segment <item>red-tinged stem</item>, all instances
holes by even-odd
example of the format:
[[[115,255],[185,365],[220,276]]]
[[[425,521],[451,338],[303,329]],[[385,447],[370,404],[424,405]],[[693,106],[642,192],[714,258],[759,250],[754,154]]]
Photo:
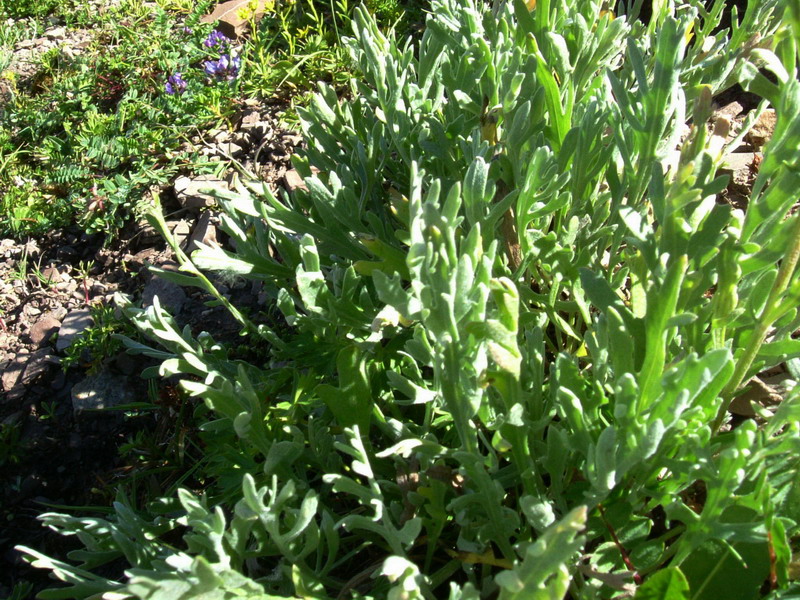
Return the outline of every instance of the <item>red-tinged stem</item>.
[[[778,589],[777,574],[777,570],[776,565],[777,561],[777,557],[774,549],[772,532],[768,532],[768,545],[770,564],[770,572],[769,576],[770,590],[774,591]]]
[[[632,572],[634,581],[637,585],[641,585],[642,579],[640,575],[636,570],[627,552],[621,543],[615,531],[607,519],[602,505],[597,505],[602,519],[611,536],[614,543],[617,547],[628,570]]]

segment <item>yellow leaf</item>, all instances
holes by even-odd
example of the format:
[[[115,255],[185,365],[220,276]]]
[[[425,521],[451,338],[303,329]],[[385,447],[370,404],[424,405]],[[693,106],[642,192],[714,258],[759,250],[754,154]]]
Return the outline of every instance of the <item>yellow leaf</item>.
[[[691,40],[694,34],[693,33],[694,21],[692,21],[687,29],[685,35],[684,33],[685,42],[688,44]]]

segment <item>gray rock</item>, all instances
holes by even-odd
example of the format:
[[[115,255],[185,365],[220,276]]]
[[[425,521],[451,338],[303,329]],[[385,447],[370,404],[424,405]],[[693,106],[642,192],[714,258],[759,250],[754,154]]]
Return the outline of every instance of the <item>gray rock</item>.
[[[77,309],[69,312],[62,323],[58,333],[58,338],[56,342],[56,350],[60,352],[64,350],[71,345],[76,338],[84,331],[93,325],[93,320],[89,309]]]
[[[34,381],[48,370],[51,365],[58,362],[50,353],[48,349],[44,348],[32,353],[21,351],[11,364],[7,366],[2,375],[2,389],[7,392],[9,398],[19,397],[26,386]]]
[[[179,246],[183,246],[190,235],[191,231],[191,227],[188,221],[184,220],[179,220],[177,221],[167,221],[167,226],[176,240]]]
[[[88,411],[106,409],[135,401],[135,394],[132,390],[129,382],[126,377],[113,374],[105,370],[97,374],[88,377],[74,386],[71,391],[73,410],[76,415]]]
[[[286,171],[284,178],[284,183],[286,188],[289,192],[293,192],[297,189],[302,189],[308,192],[308,189],[303,179],[300,175],[294,168],[290,170]]]
[[[225,156],[229,156],[233,158],[237,158],[242,156],[245,152],[245,148],[238,144],[234,142],[225,142],[217,146],[219,152]]]
[[[128,354],[125,352],[121,352],[114,358],[114,363],[117,369],[122,373],[126,375],[132,375],[137,372],[141,372],[143,367],[141,357]]]
[[[228,1],[220,3],[214,8],[213,12],[204,16],[200,21],[206,23],[215,23],[218,30],[224,33],[227,37],[235,40],[248,29],[252,19],[259,20],[265,13],[267,7],[266,0],[258,0],[254,13],[250,16],[243,14],[243,9],[248,12],[250,0],[228,0]]]
[[[46,31],[45,30],[45,35],[48,39],[55,40],[60,40],[66,38],[66,29],[63,27],[55,27]]]
[[[200,242],[206,245],[217,244],[217,239],[216,235],[217,231],[216,227],[212,222],[212,218],[216,215],[211,211],[205,211],[200,214],[190,237],[187,243],[186,252],[191,255],[191,253],[199,248],[197,244]]]
[[[61,325],[61,321],[54,316],[53,312],[48,312],[38,319],[35,324],[31,327],[29,334],[30,340],[35,346],[39,347],[46,343],[53,334],[58,331]]]
[[[20,352],[14,359],[4,370],[1,379],[3,390],[7,392],[11,391],[17,384],[21,377],[28,359],[31,356],[26,352]]]
[[[238,128],[243,131],[247,131],[251,130],[257,126],[260,120],[260,114],[258,110],[252,110],[244,115]]]
[[[60,282],[53,287],[58,291],[63,292],[67,294],[71,294],[73,292],[78,289],[78,284],[76,280],[70,279],[71,280]]]
[[[737,153],[731,153],[724,157],[722,165],[720,169],[720,173],[726,173],[732,175],[732,184],[745,186],[756,174],[761,161],[761,154],[750,152],[741,152]]]
[[[211,130],[208,134],[212,141],[216,144],[223,144],[231,139],[232,133],[226,130]]]
[[[156,276],[153,276],[144,288],[142,296],[142,303],[145,307],[153,305],[153,300],[157,296],[162,307],[168,310],[173,315],[179,313],[186,300],[186,295],[183,289],[179,285]],[[166,269],[170,268],[169,264],[165,263],[160,267]]]
[[[208,189],[222,191],[229,191],[228,183],[211,175],[201,175],[196,178],[181,177],[177,178],[174,184],[175,193],[178,200],[182,207],[188,210],[198,211],[202,208],[214,206],[216,202],[213,196],[200,191]]]
[[[52,365],[59,362],[57,358],[52,356],[47,348],[42,348],[29,355],[24,372],[19,383],[25,386],[29,385],[49,370]]]

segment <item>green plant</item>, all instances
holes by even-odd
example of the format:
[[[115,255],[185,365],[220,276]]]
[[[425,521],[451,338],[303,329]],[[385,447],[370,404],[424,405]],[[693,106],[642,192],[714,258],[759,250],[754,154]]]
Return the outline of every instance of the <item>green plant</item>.
[[[65,355],[60,363],[65,370],[77,365],[86,366],[92,371],[96,371],[120,352],[122,345],[114,336],[121,333],[134,334],[130,324],[117,315],[113,306],[102,304],[93,304],[86,302],[90,309],[93,324],[78,336],[65,351]]]
[[[28,582],[20,582],[15,584],[7,600],[23,600],[30,597],[30,595],[33,591],[33,585]]]
[[[58,6],[64,3],[63,0],[46,0],[42,1],[30,0],[2,0],[0,3],[0,16],[4,19],[15,19],[38,18],[47,16],[53,12]]]
[[[41,401],[41,408],[42,412],[39,417],[39,421],[46,421],[48,420],[53,421],[55,418],[57,406],[55,401]]]
[[[163,278],[212,293],[235,317],[256,358],[244,361],[206,332],[194,337],[158,305],[142,310],[119,298],[124,312],[157,348],[126,339],[127,350],[161,360],[159,375],[181,378],[181,390],[204,401],[205,452],[196,490],[180,489],[155,507],[137,507],[121,495],[107,520],[46,513],[42,522],[85,543],[77,566],[24,547],[29,560],[70,584],[59,597],[189,597],[439,598],[461,599],[663,597],[672,599],[786,597],[798,591],[789,569],[800,525],[796,506],[800,416],[796,390],[774,408],[755,404],[756,419],[729,420],[727,408],[754,375],[780,364],[797,374],[800,278],[796,268],[799,213],[792,212],[800,179],[800,84],[797,79],[800,5],[755,0],[730,31],[718,30],[725,2],[657,4],[647,25],[608,13],[601,2],[574,0],[564,4],[435,0],[420,44],[399,43],[363,9],[356,9],[349,55],[361,74],[344,97],[324,83],[308,108],[298,111],[308,147],[293,161],[308,187],[279,197],[255,181],[219,197],[223,228],[236,250],[203,246],[190,257],[178,251],[158,209],[147,217],[176,250],[181,271],[159,273]],[[717,174],[728,143],[721,124],[708,131],[713,95],[736,80],[775,108],[778,120],[745,213],[716,200],[728,179]],[[261,314],[245,314],[215,290],[209,271],[256,281],[273,303]],[[130,565],[124,581],[105,579],[95,568],[119,557]]]
[[[0,466],[10,463],[19,463],[23,451],[20,440],[21,430],[19,423],[2,423],[0,426]]]
[[[93,24],[98,33],[90,52],[71,58],[55,47],[41,56],[41,68],[26,87],[20,88],[0,114],[3,131],[9,135],[0,147],[3,216],[0,220],[0,229],[16,236],[35,233],[76,221],[89,232],[105,231],[110,239],[126,220],[144,208],[144,191],[154,184],[166,185],[182,167],[204,169],[197,150],[180,150],[189,130],[227,124],[236,111],[237,84],[205,78],[201,62],[210,56],[201,43],[211,27],[197,23],[208,2],[198,4],[186,20],[188,30],[163,10],[153,13],[139,1],[128,0],[95,15]],[[182,70],[190,82],[185,93],[169,95],[166,85],[170,76]]]

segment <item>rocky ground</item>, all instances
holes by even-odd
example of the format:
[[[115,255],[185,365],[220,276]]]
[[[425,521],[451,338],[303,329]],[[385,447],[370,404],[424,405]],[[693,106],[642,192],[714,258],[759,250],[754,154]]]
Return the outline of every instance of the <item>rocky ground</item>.
[[[34,517],[54,505],[109,505],[117,478],[125,477],[127,465],[119,450],[140,432],[158,429],[159,414],[127,414],[113,407],[138,402],[159,402],[172,389],[167,381],[150,386],[139,375],[150,364],[144,358],[127,356],[118,344],[109,345],[109,337],[91,333],[104,323],[95,323],[105,306],[112,313],[114,292],[129,294],[137,304],[150,305],[155,295],[179,320],[197,330],[211,329],[218,338],[239,330],[223,307],[209,308],[203,292],[184,289],[149,274],[148,264],[168,268],[175,265],[171,251],[148,224],[130,222],[113,245],[105,248],[103,235],[88,236],[76,229],[56,232],[46,238],[21,241],[0,239],[0,457],[0,512],[5,526],[0,527],[0,598],[19,580],[42,578],[22,563],[12,546],[22,544],[63,556],[65,539],[43,530]],[[279,108],[252,104],[245,108],[235,132],[211,131],[195,142],[205,146],[205,152],[222,160],[232,156],[274,189],[302,185],[289,160],[302,138],[278,125]],[[182,176],[158,192],[171,231],[190,253],[196,241],[225,244],[213,198],[200,190],[229,189],[235,173],[231,168],[220,178]],[[250,286],[220,282],[218,288],[239,306],[256,306],[265,300]],[[110,348],[113,354],[94,356]]]

